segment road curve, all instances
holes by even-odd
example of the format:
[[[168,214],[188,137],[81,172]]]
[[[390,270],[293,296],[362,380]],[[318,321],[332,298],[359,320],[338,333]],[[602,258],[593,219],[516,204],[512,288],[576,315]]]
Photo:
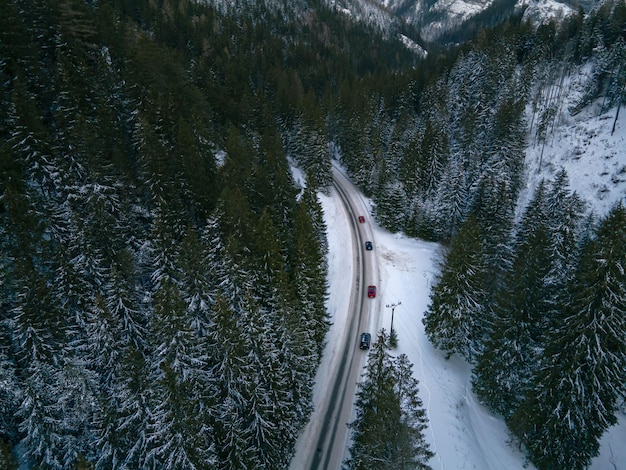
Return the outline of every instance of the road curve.
[[[309,437],[309,448],[300,450],[308,453],[307,457],[300,461],[301,468],[315,470],[335,470],[340,468],[345,455],[349,440],[349,431],[347,425],[352,419],[353,406],[357,383],[362,372],[366,354],[358,348],[358,339],[361,332],[371,331],[373,341],[376,333],[369,330],[370,319],[379,299],[367,299],[366,294],[366,285],[376,284],[373,253],[364,250],[364,241],[372,239],[366,207],[350,182],[341,172],[334,168],[333,186],[340,198],[348,216],[346,223],[350,226],[355,278],[350,296],[349,308],[344,335],[341,339],[342,344],[335,346],[336,354],[340,354],[338,366],[328,381],[324,396],[320,401],[314,418],[320,421],[315,428],[314,435]],[[357,221],[360,214],[366,217],[366,223],[362,224]]]

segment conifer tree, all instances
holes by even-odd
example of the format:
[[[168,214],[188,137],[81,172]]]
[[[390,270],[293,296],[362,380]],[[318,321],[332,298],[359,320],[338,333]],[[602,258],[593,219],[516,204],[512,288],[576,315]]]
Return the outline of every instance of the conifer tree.
[[[349,469],[364,469],[374,467],[384,469],[430,469],[427,462],[432,455],[424,441],[422,432],[426,422],[417,392],[417,384],[410,374],[410,366],[406,358],[401,356],[395,362],[387,351],[388,337],[382,329],[369,355],[365,378],[358,386],[356,406],[357,417],[349,426],[353,431],[350,456],[343,464]]]
[[[581,242],[581,222],[583,215],[584,204],[577,194],[570,191],[568,177],[565,170],[560,170],[552,183],[546,201],[546,207],[548,218],[548,227],[551,241],[550,264],[550,271],[546,278],[545,300],[544,298],[546,323],[545,331],[549,333],[555,329],[559,329],[562,323],[565,311],[571,302],[569,287],[572,283],[579,258]],[[551,339],[547,339],[548,344]]]
[[[15,366],[8,356],[9,350],[6,343],[7,336],[0,326],[0,447],[16,440],[17,436],[17,427],[15,415],[19,405],[21,390],[15,372]],[[0,450],[0,463],[2,459],[3,450]]]
[[[401,182],[394,181],[384,184],[382,190],[377,194],[376,201],[376,216],[383,226],[394,232],[402,230],[406,221],[408,218],[407,209],[409,205],[407,196],[403,189]]]
[[[540,469],[559,468],[584,469],[599,452],[599,441],[604,432],[617,421],[616,414],[626,393],[626,347],[623,339],[626,333],[626,276],[624,268],[626,264],[626,210],[620,204],[610,211],[597,228],[596,237],[584,247],[574,281],[570,287],[572,301],[560,328],[551,334],[552,341],[546,351],[546,365],[538,374],[524,401],[509,421],[511,429],[524,445],[531,461]]]
[[[459,155],[452,155],[444,172],[434,200],[436,223],[435,231],[440,239],[448,240],[456,236],[463,222],[467,216],[468,204],[468,197],[466,175],[463,170]]]
[[[252,444],[253,439],[252,430],[247,424],[247,418],[244,414],[247,401],[256,385],[253,381],[255,377],[250,363],[246,359],[247,344],[236,312],[229,306],[224,296],[219,293],[212,311],[211,322],[212,326],[208,338],[210,349],[209,363],[211,376],[216,393],[212,411],[215,446],[218,460],[215,467],[224,470],[232,468],[250,469],[257,468],[261,463]]]
[[[428,119],[417,157],[421,164],[420,184],[422,189],[427,197],[432,197],[434,194],[449,157],[448,152],[448,140],[444,124],[438,120],[433,122]]]
[[[511,259],[511,233],[513,229],[515,204],[510,198],[511,193],[507,181],[502,181],[496,174],[489,174],[482,178],[476,191],[471,211],[475,216],[480,226],[485,265],[487,269],[485,271],[484,285],[486,292],[485,312],[489,312],[492,305],[494,295],[502,285],[504,274],[510,269]]]
[[[484,351],[478,359],[474,374],[474,389],[478,396],[493,410],[508,417],[519,404],[536,371],[540,367],[539,360],[543,346],[543,329],[546,320],[544,316],[547,287],[546,282],[550,269],[550,241],[546,215],[546,184],[541,184],[537,189],[532,201],[526,209],[517,233],[511,269],[506,272],[502,287],[495,295],[493,311],[489,316],[493,319]]]
[[[293,309],[302,313],[293,315],[288,321],[291,325],[289,329],[294,340],[293,346],[307,356],[313,352],[315,357],[321,358],[323,339],[328,329],[327,313],[325,304],[327,283],[326,279],[327,265],[324,257],[326,240],[324,223],[320,205],[313,190],[308,187],[299,202],[294,215],[294,223],[295,239],[294,268],[292,274],[296,286],[297,306]]]
[[[485,333],[484,318],[485,314],[486,290],[484,283],[487,270],[482,249],[480,226],[474,216],[470,216],[462,226],[447,256],[438,282],[431,293],[431,302],[423,320],[428,338],[437,347],[445,351],[448,357],[456,352],[472,363],[482,349]]]
[[[405,439],[403,449],[405,453],[400,459],[400,469],[405,465],[410,468],[428,469],[427,463],[434,455],[425,441],[423,432],[427,428],[428,420],[419,395],[418,380],[414,378],[412,370],[413,366],[405,354],[400,354],[394,361],[396,376],[396,390],[399,396],[403,413],[403,422],[406,432],[399,436]]]
[[[332,182],[331,163],[330,154],[328,148],[328,139],[325,131],[323,118],[311,91],[304,99],[302,105],[303,109],[294,124],[287,142],[287,149],[307,174],[307,184],[315,189],[327,190]]]

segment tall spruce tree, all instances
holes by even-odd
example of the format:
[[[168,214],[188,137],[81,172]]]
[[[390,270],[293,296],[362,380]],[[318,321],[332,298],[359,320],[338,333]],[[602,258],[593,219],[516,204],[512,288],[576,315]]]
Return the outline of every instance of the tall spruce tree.
[[[530,460],[540,469],[564,468],[579,469],[587,468],[600,449],[599,441],[606,430],[617,422],[616,414],[626,393],[626,288],[626,209],[621,204],[610,211],[597,228],[596,235],[583,249],[575,278],[570,287],[571,303],[560,327],[551,334],[551,342],[545,353],[546,365],[538,374],[524,401],[509,420],[510,428],[525,446]]]
[[[484,282],[487,270],[482,248],[480,227],[475,217],[471,215],[462,226],[446,258],[439,281],[433,289],[431,296],[431,302],[423,320],[428,338],[437,347],[445,351],[448,357],[454,353],[458,353],[472,363],[480,352],[484,341],[484,329],[486,294]]]
[[[514,247],[514,253],[511,268],[505,275],[502,287],[495,295],[490,332],[483,352],[478,359],[474,374],[474,389],[478,396],[493,410],[507,417],[514,411],[521,401],[539,365],[543,343],[543,327],[545,323],[544,311],[547,292],[546,280],[550,270],[550,241],[546,213],[546,186],[544,182],[537,189],[532,201],[526,209],[518,230]]]
[[[432,454],[424,440],[422,432],[425,426],[426,421],[417,392],[417,383],[412,377],[407,359],[403,355],[394,361],[387,351],[388,336],[382,329],[368,357],[365,378],[358,386],[356,409],[357,418],[349,426],[353,431],[350,456],[344,463],[346,469],[365,469],[374,467],[387,470],[398,469],[425,469],[430,468],[427,463]]]

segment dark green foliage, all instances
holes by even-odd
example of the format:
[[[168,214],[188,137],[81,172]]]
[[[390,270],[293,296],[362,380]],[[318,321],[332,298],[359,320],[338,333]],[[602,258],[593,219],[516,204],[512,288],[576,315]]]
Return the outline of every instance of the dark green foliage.
[[[525,446],[530,460],[539,468],[587,468],[598,453],[600,438],[609,427],[616,423],[616,414],[625,394],[626,346],[623,340],[626,330],[626,298],[624,266],[626,262],[626,212],[621,205],[616,207],[600,222],[594,239],[585,245],[575,277],[570,284],[571,302],[560,326],[550,332],[551,341],[545,351],[546,363],[535,379],[522,404],[509,420],[511,429]]]
[[[10,446],[2,439],[0,439],[0,467],[7,470],[17,470],[17,464],[11,453]]]
[[[3,466],[11,467],[10,451],[20,444],[25,465],[46,468],[286,468],[297,434],[311,410],[312,383],[327,328],[325,305],[326,280],[324,226],[314,192],[298,200],[276,124],[279,114],[296,115],[300,104],[288,98],[286,110],[273,100],[277,75],[305,76],[308,90],[325,74],[304,68],[322,61],[313,56],[309,65],[294,60],[292,73],[286,73],[283,56],[297,57],[293,45],[272,36],[268,27],[243,19],[239,22],[204,5],[184,1],[92,2],[65,0],[61,2],[9,1],[0,5],[0,253],[0,439]],[[316,114],[320,145],[327,149],[320,108],[313,98],[309,105]],[[223,382],[222,378],[247,379],[242,385]],[[268,56],[255,51],[261,38]],[[216,155],[226,153],[225,163],[219,167]]]
[[[517,228],[510,267],[504,271],[502,283],[494,292],[484,354],[480,356],[474,372],[474,389],[480,398],[491,408],[506,417],[510,416],[521,402],[537,373],[543,366],[543,350],[552,343],[551,332],[562,327],[564,319],[564,311],[570,303],[570,294],[567,287],[573,276],[578,257],[577,243],[583,207],[577,196],[569,191],[566,172],[561,172],[549,188],[544,182],[539,185]]]
[[[485,336],[485,308],[487,300],[485,280],[487,276],[487,266],[481,243],[482,234],[475,217],[470,216],[461,228],[446,258],[439,281],[433,289],[431,296],[431,302],[423,320],[428,338],[435,346],[445,351],[448,357],[454,353],[459,353],[469,361],[473,362],[482,349]]]
[[[424,440],[423,431],[426,427],[427,421],[418,392],[418,382],[412,376],[412,366],[405,355],[393,358],[388,354],[387,347],[388,337],[382,329],[369,355],[364,381],[360,383],[357,394],[356,409],[357,416],[354,422],[349,424],[353,431],[353,443],[350,449],[350,456],[344,463],[347,469],[365,469],[374,467],[384,469],[427,469],[429,459],[433,456]]]
[[[546,281],[549,271],[549,263],[550,235],[546,226],[547,222],[545,204],[545,186],[541,185],[525,212],[519,228],[514,246],[514,257],[511,268],[505,275],[502,288],[495,295],[493,310],[492,330],[486,345],[484,354],[479,359],[475,372],[475,391],[482,400],[499,413],[508,416],[518,405],[534,373],[539,366],[539,359],[542,348],[542,332],[545,325],[545,311]]]
[[[22,464],[47,468],[151,468],[204,466],[210,468],[286,468],[297,433],[310,414],[312,383],[327,329],[324,224],[315,191],[331,185],[330,148],[334,148],[353,178],[376,202],[378,219],[391,228],[436,239],[465,238],[465,250],[455,240],[433,309],[446,312],[445,284],[486,302],[466,312],[470,335],[442,347],[472,357],[485,347],[483,336],[489,331],[496,352],[509,332],[533,347],[521,364],[540,358],[553,340],[544,333],[562,322],[577,259],[579,202],[556,182],[547,196],[541,227],[521,233],[513,257],[507,255],[512,210],[520,187],[525,129],[522,113],[528,99],[530,77],[549,61],[571,59],[581,62],[597,53],[598,67],[580,104],[602,96],[606,107],[623,101],[623,2],[606,2],[583,19],[574,17],[560,30],[551,24],[534,31],[516,20],[480,35],[473,45],[432,54],[420,68],[409,51],[366,27],[355,25],[316,2],[286,2],[277,10],[255,1],[244,12],[218,11],[204,3],[184,0],[6,1],[0,3],[0,457],[7,466]],[[400,429],[393,465],[429,458],[420,442],[423,415],[409,411],[416,401],[407,366],[396,361],[395,370],[395,402],[385,402]],[[512,402],[530,404],[535,375],[551,368],[548,358],[514,375],[523,382]],[[288,155],[307,171],[308,188],[300,195],[290,176]],[[515,429],[532,450],[532,435],[517,417]],[[10,451],[19,445],[25,462],[10,462]],[[547,139],[552,116],[548,110],[541,126]],[[503,381],[483,376],[495,394]],[[529,321],[510,329],[516,311]],[[453,285],[453,273],[463,273],[464,286]],[[519,284],[529,291],[503,294]]]

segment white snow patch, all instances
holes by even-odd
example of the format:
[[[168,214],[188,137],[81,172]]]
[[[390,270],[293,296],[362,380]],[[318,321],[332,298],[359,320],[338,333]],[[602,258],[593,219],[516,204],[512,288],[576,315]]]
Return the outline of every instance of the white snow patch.
[[[425,58],[429,53],[413,40],[402,34],[399,35],[401,41],[407,49],[411,50],[422,58]]]
[[[226,160],[227,155],[225,151],[221,150],[219,150],[215,152],[215,157],[216,163],[218,167],[222,167],[224,164]]]
[[[564,85],[570,91],[565,93],[564,101],[556,117],[557,123],[554,131],[546,140],[545,145],[541,143],[531,144],[526,151],[526,184],[521,192],[518,207],[518,216],[531,198],[537,185],[541,179],[552,180],[557,172],[563,167],[569,176],[571,190],[576,192],[598,216],[603,216],[619,201],[626,202],[626,112],[622,111],[617,122],[615,123],[616,107],[602,114],[598,114],[599,102],[586,108],[575,116],[571,116],[567,110],[567,105],[576,93],[576,84],[571,82]]]
[[[528,6],[524,13],[523,20],[529,20],[535,24],[544,24],[554,20],[561,20],[574,13],[574,10],[568,5],[552,0],[521,0],[517,3],[517,7]]]

